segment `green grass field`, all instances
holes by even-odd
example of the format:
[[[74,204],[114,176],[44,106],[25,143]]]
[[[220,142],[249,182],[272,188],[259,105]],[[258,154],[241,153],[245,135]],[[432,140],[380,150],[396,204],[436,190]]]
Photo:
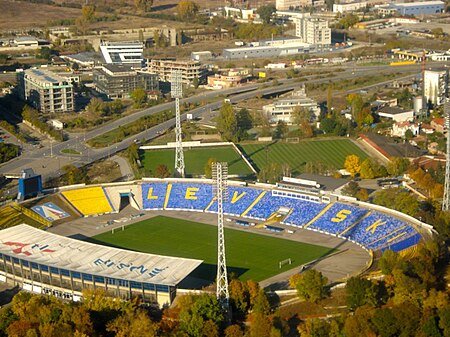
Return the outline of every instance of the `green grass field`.
[[[290,143],[278,142],[262,144],[258,143],[252,144],[239,144],[243,151],[259,169],[263,168],[267,163],[274,162],[279,164],[288,163],[293,173],[301,173],[305,164],[309,162],[318,162],[320,161],[339,169],[344,167],[344,162],[347,155],[354,154],[358,155],[363,160],[369,156],[351,141],[347,139],[334,139],[332,140],[313,140],[301,141],[298,143]]]
[[[195,148],[183,148],[184,152],[186,168],[186,174],[189,176],[193,176],[204,175],[205,171],[205,166],[209,158],[213,158],[219,161],[223,161],[228,162],[229,174],[234,175],[248,175],[252,173],[250,169],[235,150],[230,146],[223,146],[221,147]],[[153,175],[157,166],[164,163],[170,170],[174,167],[175,155],[175,149],[168,149],[166,150],[157,150],[145,151],[141,157],[141,161],[146,171],[148,171]]]
[[[93,242],[149,253],[205,260],[203,264],[194,272],[194,276],[209,280],[214,280],[216,273],[217,251],[217,227],[169,217],[158,216],[126,227],[124,231],[116,231],[113,235],[109,232],[98,235],[93,238]],[[229,273],[236,272],[242,280],[250,279],[260,281],[330,253],[334,250],[329,248],[251,233],[237,230],[225,229],[226,251],[227,264]],[[279,269],[279,262],[288,258],[292,259],[292,265],[286,265]]]

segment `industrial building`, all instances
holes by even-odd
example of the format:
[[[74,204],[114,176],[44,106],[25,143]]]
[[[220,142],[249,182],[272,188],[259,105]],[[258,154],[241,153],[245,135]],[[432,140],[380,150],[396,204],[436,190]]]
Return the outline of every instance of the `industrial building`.
[[[308,16],[300,17],[294,19],[296,26],[296,36],[301,38],[303,43],[312,44],[322,46],[329,46],[331,43],[331,30],[328,26],[328,21],[319,18]]]
[[[140,42],[102,42],[100,46],[100,50],[104,59],[106,64],[125,64],[137,67],[142,67],[144,60],[143,56],[144,44]]]
[[[310,114],[310,120],[311,122],[317,119],[320,115],[320,108],[317,103],[317,102],[306,96],[306,91],[304,86],[298,90],[293,92],[290,97],[288,97],[276,100],[271,104],[263,106],[263,111],[269,119],[270,123],[276,123],[281,120],[287,123],[293,123],[293,115],[294,109],[298,108],[307,110]]]
[[[38,294],[53,295],[67,300],[80,301],[82,297],[82,291],[86,289],[100,289],[112,296],[125,300],[140,297],[144,303],[156,304],[160,306],[170,305],[174,299],[177,285],[203,262],[198,260],[142,253],[99,245],[61,236],[26,225],[23,224],[0,230],[0,281],[13,285]]]
[[[158,76],[153,73],[134,70],[132,67],[125,65],[116,65],[108,64],[94,70],[93,75],[93,80],[96,90],[108,96],[109,98],[114,99],[128,98],[131,91],[135,90],[137,88],[142,88],[148,92],[159,91],[159,85]]]
[[[445,99],[448,95],[448,91],[449,75],[447,69],[443,69],[439,70],[424,70],[424,94],[426,101],[431,103],[435,105],[440,105],[444,103]]]
[[[173,71],[180,71],[181,73],[183,83],[188,84],[192,83],[196,77],[199,81],[203,81],[206,75],[207,71],[206,67],[199,62],[190,60],[188,61],[184,61],[172,59],[153,59],[148,62],[147,67],[147,72],[158,74],[159,81],[164,82],[171,82],[171,76]]]
[[[17,72],[18,88],[20,97],[38,110],[43,113],[54,113],[71,112],[75,110],[74,97],[74,91],[73,84],[67,79],[46,69],[38,68],[40,69],[33,68]]]
[[[445,7],[445,3],[442,1],[416,1],[418,2],[400,3],[393,3],[382,5],[376,5],[375,7],[379,14],[384,15],[391,15],[412,16],[442,13]]]

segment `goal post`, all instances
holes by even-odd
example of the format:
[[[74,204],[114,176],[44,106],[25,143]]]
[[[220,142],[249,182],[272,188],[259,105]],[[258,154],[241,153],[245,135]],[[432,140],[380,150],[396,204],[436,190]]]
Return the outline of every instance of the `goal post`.
[[[284,265],[288,264],[291,265],[292,263],[292,262],[291,258],[286,259],[281,261],[279,261],[279,269],[281,269]]]

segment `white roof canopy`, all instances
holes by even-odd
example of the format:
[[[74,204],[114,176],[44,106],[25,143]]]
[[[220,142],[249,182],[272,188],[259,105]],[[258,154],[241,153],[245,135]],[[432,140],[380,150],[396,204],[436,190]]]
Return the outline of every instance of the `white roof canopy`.
[[[0,231],[0,252],[12,256],[32,262],[73,271],[132,281],[174,286],[180,282],[202,263],[202,260],[189,259],[143,253],[136,252],[89,243],[61,236],[38,229],[25,224],[21,224]]]

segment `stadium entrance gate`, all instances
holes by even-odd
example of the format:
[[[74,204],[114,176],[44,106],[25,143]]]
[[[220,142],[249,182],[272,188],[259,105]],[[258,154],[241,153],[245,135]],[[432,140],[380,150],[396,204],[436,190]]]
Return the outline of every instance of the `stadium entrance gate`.
[[[119,211],[123,209],[129,205],[130,205],[130,199],[133,197],[131,192],[120,192],[120,202]]]

